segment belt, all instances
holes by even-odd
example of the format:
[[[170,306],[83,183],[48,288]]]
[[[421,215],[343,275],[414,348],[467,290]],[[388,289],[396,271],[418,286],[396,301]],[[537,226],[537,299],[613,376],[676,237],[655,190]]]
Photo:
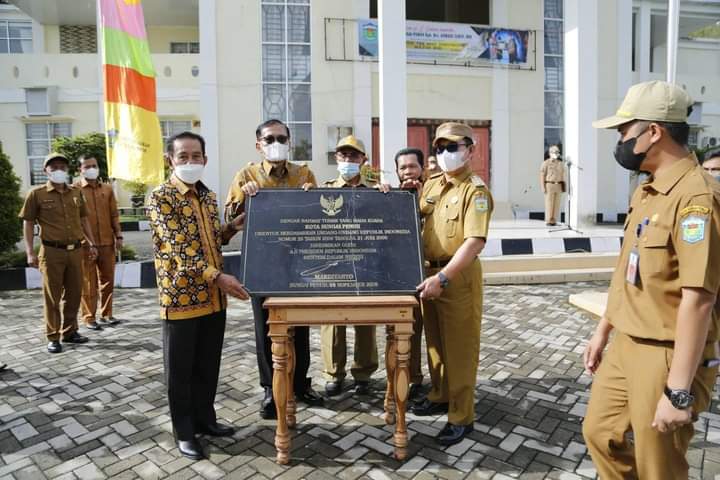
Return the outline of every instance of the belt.
[[[547,181],[544,183],[548,184],[546,183],[553,184],[560,184],[565,182],[555,182]]]
[[[70,251],[79,248],[81,245],[81,239],[73,243],[67,243],[51,241],[46,240],[42,240],[42,245],[46,246],[63,249]]]
[[[661,340],[645,338],[637,337],[628,335],[634,342],[647,345],[663,347],[667,347],[674,348],[674,341],[670,340]]]
[[[424,265],[427,268],[442,268],[447,265],[450,261],[450,259],[446,259],[444,260],[435,260],[433,261],[429,260],[425,260]]]

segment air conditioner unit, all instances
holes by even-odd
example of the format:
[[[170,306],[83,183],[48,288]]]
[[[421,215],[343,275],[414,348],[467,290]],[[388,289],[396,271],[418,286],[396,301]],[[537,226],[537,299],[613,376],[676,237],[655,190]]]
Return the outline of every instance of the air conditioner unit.
[[[57,87],[51,86],[51,87],[25,88],[26,98],[26,104],[27,114],[30,116],[47,116],[57,114]]]
[[[702,141],[701,142],[701,146],[702,148],[713,147],[720,145],[720,138],[718,137],[703,137]]]

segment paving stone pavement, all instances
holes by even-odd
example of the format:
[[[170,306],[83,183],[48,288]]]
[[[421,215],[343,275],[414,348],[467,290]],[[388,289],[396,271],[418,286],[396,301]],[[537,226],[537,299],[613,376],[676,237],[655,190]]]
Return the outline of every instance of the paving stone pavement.
[[[291,466],[274,464],[274,423],[261,420],[256,411],[263,393],[258,386],[250,305],[231,301],[216,408],[220,420],[234,424],[238,430],[231,439],[203,439],[210,459],[195,463],[180,456],[174,446],[163,382],[161,334],[155,290],[121,290],[116,293],[116,314],[124,323],[100,332],[85,332],[92,342],[79,346],[67,346],[63,354],[45,353],[40,291],[0,292],[0,316],[5,334],[0,338],[0,360],[9,364],[9,370],[0,375],[0,478],[97,479],[174,478],[383,479],[389,478],[558,479],[596,478],[581,436],[581,421],[588,398],[590,379],[582,373],[580,354],[595,322],[567,303],[568,294],[607,286],[601,283],[578,283],[563,285],[487,287],[478,381],[475,432],[460,444],[443,450],[432,439],[446,421],[446,417],[416,418],[409,414],[410,457],[404,464],[390,458],[392,427],[385,426],[381,414],[385,372],[376,372],[373,395],[359,399],[348,392],[326,403],[326,408],[300,408],[294,434]],[[692,479],[720,479],[720,403],[715,395],[710,411],[699,420],[689,456]],[[318,390],[322,389],[319,361],[319,330],[312,330],[313,363],[311,372]]]

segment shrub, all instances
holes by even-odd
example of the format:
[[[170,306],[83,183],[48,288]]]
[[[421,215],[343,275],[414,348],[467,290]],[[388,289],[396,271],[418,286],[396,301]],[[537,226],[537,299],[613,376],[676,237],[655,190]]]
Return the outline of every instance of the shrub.
[[[22,221],[18,218],[18,214],[22,206],[23,201],[20,195],[20,191],[21,181],[15,174],[9,158],[2,150],[2,145],[0,142],[0,253],[14,250],[16,243],[22,238]]]

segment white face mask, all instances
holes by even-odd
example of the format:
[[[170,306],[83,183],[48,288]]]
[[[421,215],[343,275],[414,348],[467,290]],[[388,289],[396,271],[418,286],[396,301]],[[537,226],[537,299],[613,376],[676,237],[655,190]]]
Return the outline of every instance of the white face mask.
[[[352,179],[360,174],[360,165],[352,162],[338,161],[337,164],[337,170],[341,175],[343,179],[347,181]]]
[[[89,168],[81,172],[83,176],[83,177],[88,180],[94,180],[98,178],[99,174],[99,169],[97,168]]]
[[[57,184],[62,184],[67,183],[68,178],[68,174],[66,171],[58,169],[59,170],[53,170],[48,173],[48,177],[51,182]]]
[[[263,145],[262,147],[265,157],[268,161],[275,162],[284,161],[288,159],[289,149],[289,144],[282,144],[277,141],[269,145]]]
[[[178,165],[174,167],[174,172],[177,177],[182,181],[187,184],[194,184],[199,181],[202,177],[204,170],[204,164],[199,164],[194,163],[192,164],[188,164]]]
[[[457,170],[463,166],[465,162],[465,150],[453,152],[448,152],[447,150],[437,154],[436,157],[439,167],[445,172],[449,172]]]

